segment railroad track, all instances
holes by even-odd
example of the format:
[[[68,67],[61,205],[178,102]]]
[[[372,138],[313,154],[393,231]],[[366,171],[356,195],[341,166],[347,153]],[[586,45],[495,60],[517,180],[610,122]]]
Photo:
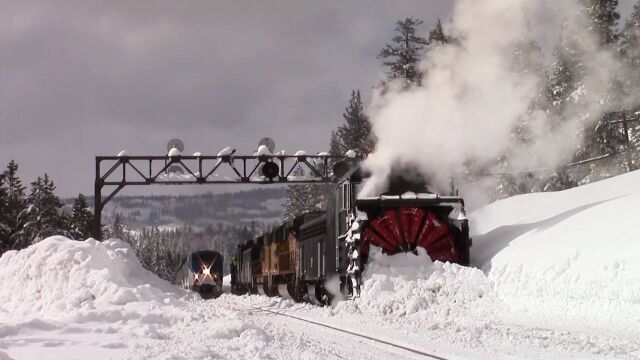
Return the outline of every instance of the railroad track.
[[[261,312],[294,319],[306,323],[311,324],[363,339],[382,344],[430,359],[443,360],[449,360],[448,358],[421,350],[384,340],[373,336],[350,330],[327,324],[314,320],[274,310],[269,308],[256,306],[257,307],[245,307],[226,301],[222,301],[216,300],[226,304],[233,310],[241,312]]]

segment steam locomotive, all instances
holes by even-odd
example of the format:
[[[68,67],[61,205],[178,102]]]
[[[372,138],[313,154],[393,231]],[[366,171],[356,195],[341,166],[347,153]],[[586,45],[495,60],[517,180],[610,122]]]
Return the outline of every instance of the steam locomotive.
[[[182,282],[183,287],[187,289],[192,290],[200,294],[205,299],[217,297],[223,292],[222,288],[223,282],[223,257],[220,253],[213,251],[198,251],[190,254],[184,262],[181,270]]]
[[[358,166],[346,171],[338,181],[331,198],[325,205],[323,211],[311,212],[285,222],[256,238],[238,246],[235,258],[231,265],[232,279],[232,291],[236,293],[256,293],[327,305],[334,296],[345,296],[351,298],[359,296],[362,283],[362,273],[367,263],[370,246],[378,246],[387,256],[402,252],[416,252],[416,247],[424,247],[431,259],[468,265],[471,242],[463,199],[453,193],[448,196],[441,196],[428,190],[422,183],[412,182],[399,178],[391,182],[389,191],[380,196],[356,198],[366,175]]]

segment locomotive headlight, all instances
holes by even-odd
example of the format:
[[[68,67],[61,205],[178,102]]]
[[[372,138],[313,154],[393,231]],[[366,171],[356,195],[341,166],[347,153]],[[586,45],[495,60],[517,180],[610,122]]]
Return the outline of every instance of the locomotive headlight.
[[[206,276],[211,276],[210,269],[210,265],[209,267],[205,266],[203,266],[203,274]]]

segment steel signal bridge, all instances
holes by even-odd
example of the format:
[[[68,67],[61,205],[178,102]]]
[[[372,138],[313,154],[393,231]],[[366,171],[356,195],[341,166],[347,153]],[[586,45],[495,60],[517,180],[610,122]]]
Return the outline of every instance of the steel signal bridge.
[[[262,155],[236,155],[232,152],[222,155],[211,156],[198,154],[187,156],[181,154],[183,146],[181,142],[175,143],[169,142],[170,152],[165,156],[129,156],[123,152],[117,156],[96,156],[95,161],[94,216],[94,238],[101,239],[101,221],[102,211],[107,203],[126,186],[161,185],[245,184],[289,184],[334,183],[347,171],[353,158],[349,156],[335,156],[322,154],[310,155],[299,152],[295,155],[273,155],[268,152]],[[294,176],[294,170],[298,167],[305,169],[308,176]],[[106,187],[109,191],[103,199],[103,191]]]

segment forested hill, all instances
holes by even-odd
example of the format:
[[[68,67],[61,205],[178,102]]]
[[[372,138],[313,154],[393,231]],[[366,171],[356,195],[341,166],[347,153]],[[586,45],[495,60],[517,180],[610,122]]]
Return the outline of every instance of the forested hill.
[[[112,224],[117,214],[121,217],[121,222],[129,228],[134,229],[153,226],[173,228],[188,225],[197,230],[204,230],[207,226],[232,225],[263,228],[279,221],[281,217],[286,197],[286,188],[270,187],[243,191],[217,194],[209,193],[193,195],[167,196],[117,196],[108,203],[103,211],[103,224]],[[68,205],[73,204],[73,199],[65,199],[64,203]],[[93,207],[93,197],[86,199]]]

